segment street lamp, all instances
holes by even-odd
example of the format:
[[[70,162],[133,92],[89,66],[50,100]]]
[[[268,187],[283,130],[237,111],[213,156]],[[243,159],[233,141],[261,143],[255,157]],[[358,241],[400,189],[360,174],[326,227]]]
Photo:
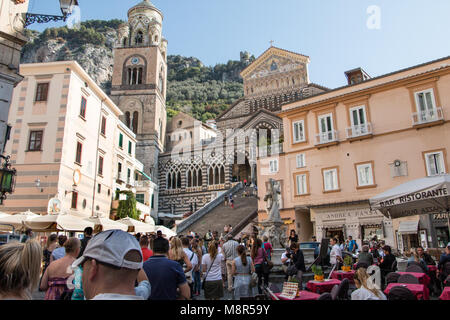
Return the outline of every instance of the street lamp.
[[[26,13],[25,20],[25,27],[26,27],[34,23],[46,23],[52,21],[66,21],[67,17],[72,13],[72,10],[73,6],[78,6],[78,0],[59,0],[60,4],[60,8],[63,15],[61,16],[50,15],[40,14]]]
[[[14,192],[15,183],[16,169],[11,169],[10,156],[4,157],[6,156],[0,155],[0,158],[4,159],[5,161],[3,165],[0,169],[0,205],[3,204],[3,200],[7,199],[6,194],[6,193],[10,193],[10,194]]]

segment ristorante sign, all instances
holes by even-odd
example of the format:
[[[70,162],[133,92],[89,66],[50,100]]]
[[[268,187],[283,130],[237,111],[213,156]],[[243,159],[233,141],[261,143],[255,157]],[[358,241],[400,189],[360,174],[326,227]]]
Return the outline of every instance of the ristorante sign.
[[[423,200],[429,200],[435,198],[444,197],[450,195],[446,187],[443,188],[426,191],[419,192],[413,193],[393,199],[388,200],[380,202],[379,204],[381,208],[390,207],[396,205],[405,204],[411,202]]]

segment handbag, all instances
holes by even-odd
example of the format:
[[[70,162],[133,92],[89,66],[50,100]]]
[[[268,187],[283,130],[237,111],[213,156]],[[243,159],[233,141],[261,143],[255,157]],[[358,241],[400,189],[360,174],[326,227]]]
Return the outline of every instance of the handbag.
[[[265,250],[263,250],[264,260],[262,266],[263,270],[264,271],[262,272],[266,274],[270,272],[270,271],[273,267],[273,263],[269,260],[268,259],[266,255]]]
[[[202,282],[202,287],[203,291],[205,289],[205,285],[206,279],[211,269],[213,264],[214,264],[215,259],[214,259],[211,264],[207,272],[203,281]],[[216,257],[217,259],[217,256]]]
[[[249,285],[252,288],[257,286],[258,279],[258,275],[254,272],[252,273],[251,274],[251,279]]]

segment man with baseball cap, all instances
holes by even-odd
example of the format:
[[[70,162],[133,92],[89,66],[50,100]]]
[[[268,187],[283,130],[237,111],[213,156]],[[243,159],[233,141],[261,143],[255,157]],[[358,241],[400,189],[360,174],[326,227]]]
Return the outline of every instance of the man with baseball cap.
[[[147,279],[143,269],[143,256],[138,242],[132,235],[120,230],[110,230],[95,235],[89,242],[82,256],[72,264],[72,269],[80,265],[83,269],[82,279],[84,295],[87,300],[143,300],[141,296],[136,296],[135,289],[135,281],[140,282]]]

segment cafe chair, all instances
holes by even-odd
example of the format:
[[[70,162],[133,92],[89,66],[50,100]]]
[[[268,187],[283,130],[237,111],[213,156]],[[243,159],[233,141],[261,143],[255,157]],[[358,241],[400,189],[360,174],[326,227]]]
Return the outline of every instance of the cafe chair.
[[[339,285],[335,285],[332,289],[330,293],[331,295],[331,300],[338,300],[339,289]]]
[[[398,268],[397,260],[395,260],[392,265],[391,268],[393,272],[396,272],[398,270],[397,266]]]
[[[406,272],[423,273],[426,273],[422,267],[422,266],[414,264],[409,265],[406,269]]]
[[[333,300],[331,294],[327,292],[322,294],[321,294],[317,300]]]
[[[450,287],[450,275],[448,276],[447,277],[444,282],[444,286],[446,287]]]
[[[408,288],[400,286],[396,286],[391,289],[388,295],[387,299],[392,301],[405,300],[417,300],[416,296],[411,292]]]
[[[339,285],[338,298],[338,300],[348,300],[349,282],[350,281],[346,278],[344,278]]]
[[[386,282],[388,286],[391,283],[397,283],[400,276],[400,274],[396,272],[393,272],[389,273],[386,277]]]
[[[415,277],[412,275],[408,274],[404,274],[399,277],[397,282],[400,283],[416,284],[420,284],[419,280]]]

